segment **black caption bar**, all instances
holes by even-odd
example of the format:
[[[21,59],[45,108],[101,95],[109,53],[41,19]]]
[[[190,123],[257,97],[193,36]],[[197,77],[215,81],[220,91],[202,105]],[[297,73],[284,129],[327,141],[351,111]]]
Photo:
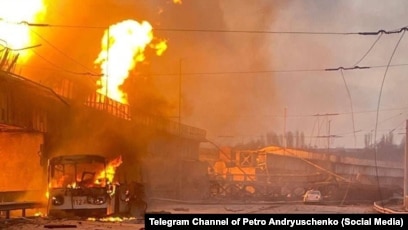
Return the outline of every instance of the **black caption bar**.
[[[396,229],[407,229],[408,223],[408,215],[400,214],[151,214],[147,213],[145,216],[145,226],[146,230],[159,230],[164,229],[168,230],[191,229],[207,229],[209,230],[228,229],[315,229],[379,229],[385,229],[389,230]]]

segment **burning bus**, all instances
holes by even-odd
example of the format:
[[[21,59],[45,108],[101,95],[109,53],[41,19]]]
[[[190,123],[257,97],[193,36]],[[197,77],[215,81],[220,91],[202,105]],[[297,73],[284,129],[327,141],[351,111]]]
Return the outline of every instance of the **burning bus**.
[[[126,199],[120,199],[119,184],[113,183],[115,169],[122,163],[121,157],[108,162],[105,157],[94,155],[68,155],[66,156],[59,156],[49,159],[48,166],[48,190],[47,194],[48,200],[48,206],[47,208],[49,216],[59,216],[68,214],[86,216],[102,216],[112,214],[116,212],[120,212],[120,203],[123,203],[122,207],[126,206]]]

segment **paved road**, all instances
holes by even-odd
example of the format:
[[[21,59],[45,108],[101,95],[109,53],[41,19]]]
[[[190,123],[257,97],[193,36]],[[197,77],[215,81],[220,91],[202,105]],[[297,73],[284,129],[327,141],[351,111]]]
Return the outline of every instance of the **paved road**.
[[[250,213],[257,214],[298,213],[315,213],[319,214],[336,213],[344,213],[348,214],[359,213],[376,213],[371,204],[342,206],[325,204],[321,205],[307,205],[300,203],[286,204],[278,203],[246,204],[185,204],[170,202],[154,202],[148,207],[148,212],[192,213]],[[50,225],[65,225],[68,227],[75,227],[77,229],[101,230],[110,229],[126,230],[127,229],[141,229],[144,227],[143,220],[139,219],[127,219],[117,222],[107,222],[99,220],[83,220],[79,219],[75,220],[50,220],[52,219],[37,217],[39,218],[17,218],[10,221],[0,220],[0,229],[6,228],[9,229],[45,229],[45,226]],[[74,228],[58,228],[61,229],[74,229]]]

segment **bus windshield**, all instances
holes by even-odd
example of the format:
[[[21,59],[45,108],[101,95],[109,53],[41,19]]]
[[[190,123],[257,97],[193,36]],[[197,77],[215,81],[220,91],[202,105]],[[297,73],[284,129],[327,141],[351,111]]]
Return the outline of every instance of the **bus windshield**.
[[[101,157],[83,155],[85,156],[64,156],[51,159],[49,166],[50,188],[79,188],[102,187],[106,185],[106,174],[105,170],[106,166],[105,159]]]

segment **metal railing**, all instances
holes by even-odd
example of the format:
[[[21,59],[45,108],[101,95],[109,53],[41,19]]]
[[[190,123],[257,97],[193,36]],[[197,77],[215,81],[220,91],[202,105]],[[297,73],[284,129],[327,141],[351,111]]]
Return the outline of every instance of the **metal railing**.
[[[119,118],[123,119],[128,120],[137,125],[148,126],[160,131],[166,132],[170,134],[187,138],[204,141],[206,136],[206,131],[198,128],[182,124],[166,119],[162,117],[145,114],[141,112],[137,113],[131,114],[129,105],[120,103],[109,98],[103,95],[98,93],[90,94],[85,103],[86,106],[99,110],[107,112],[112,115]]]
[[[163,117],[155,116],[139,112],[131,114],[131,110],[130,106],[111,99],[100,93],[94,92],[88,96],[84,104],[88,107],[98,110],[106,112],[118,118],[130,121],[137,125],[147,126],[174,135],[201,141],[205,141],[206,137],[206,131],[202,129],[178,123],[179,122],[172,121]],[[73,98],[73,94],[75,86],[72,82],[64,78],[60,83],[55,85],[55,92],[61,96],[69,100]]]

